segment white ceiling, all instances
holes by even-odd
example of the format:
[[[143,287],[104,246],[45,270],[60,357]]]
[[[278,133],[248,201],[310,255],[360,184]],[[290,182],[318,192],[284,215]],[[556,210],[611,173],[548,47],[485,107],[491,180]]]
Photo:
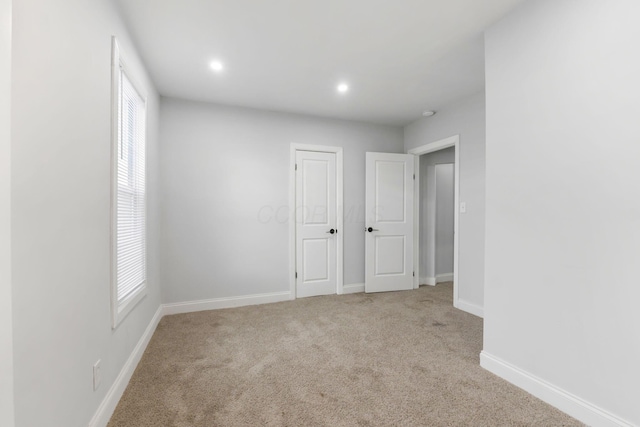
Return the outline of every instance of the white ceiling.
[[[484,62],[483,31],[523,0],[118,0],[141,54],[158,89],[162,95],[217,103],[397,125],[404,125],[420,117],[423,110],[440,108],[448,103],[481,90],[484,86]],[[208,65],[214,57],[224,61],[225,71],[219,75],[212,72]],[[349,82],[350,90],[346,95],[337,95],[336,86],[341,81]]]

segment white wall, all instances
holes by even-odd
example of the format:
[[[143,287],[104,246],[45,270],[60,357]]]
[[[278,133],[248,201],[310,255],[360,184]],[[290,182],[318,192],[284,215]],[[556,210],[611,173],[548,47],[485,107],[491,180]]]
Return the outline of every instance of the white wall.
[[[12,98],[12,254],[16,425],[20,427],[47,426],[87,426],[160,304],[157,249],[158,245],[157,149],[158,97],[147,77],[111,0],[82,1],[78,0],[21,0],[14,3]],[[120,45],[149,94],[148,164],[149,294],[115,331],[111,329],[110,304],[110,216],[111,38],[113,34],[119,37]],[[102,385],[95,393],[92,388],[92,364],[102,359]]]
[[[484,352],[522,371],[631,423],[640,425],[639,385],[640,377],[640,287],[637,282],[640,275],[640,89],[640,25],[640,3],[636,0],[540,0],[526,3],[486,33],[487,118],[487,206]],[[602,418],[587,416],[589,412],[568,404],[564,409],[594,425],[607,425]],[[565,402],[552,393],[551,402]]]
[[[435,229],[436,249],[436,261],[435,266],[436,277],[443,275],[453,274],[454,264],[454,166],[453,162],[445,164],[439,164],[435,166],[436,184],[436,225]]]
[[[11,208],[10,181],[10,94],[11,72],[11,0],[0,0],[0,379],[0,425],[7,427],[14,427],[13,386],[13,339],[12,314],[11,261],[11,231],[10,212]]]
[[[407,150],[446,138],[458,134],[460,135],[460,202],[466,202],[467,212],[459,216],[459,263],[458,280],[459,304],[466,306],[474,306],[474,312],[481,311],[483,306],[484,270],[484,244],[485,196],[485,94],[481,92],[452,104],[440,110],[434,117],[419,119],[404,128],[404,145]]]
[[[342,146],[344,150],[344,190],[345,212],[344,249],[344,284],[364,283],[364,203],[365,151],[402,152],[402,129],[361,123],[228,107],[163,98],[161,106],[161,162],[163,213],[162,267],[164,302],[175,302],[289,291],[289,207],[289,157],[290,143]]]
[[[444,163],[455,163],[455,149],[452,147],[446,149],[420,156],[420,214],[419,229],[420,241],[420,279],[421,284],[435,284],[436,276],[436,255],[438,251],[436,243],[436,165]],[[453,219],[453,211],[451,214]],[[449,272],[453,272],[452,268]]]

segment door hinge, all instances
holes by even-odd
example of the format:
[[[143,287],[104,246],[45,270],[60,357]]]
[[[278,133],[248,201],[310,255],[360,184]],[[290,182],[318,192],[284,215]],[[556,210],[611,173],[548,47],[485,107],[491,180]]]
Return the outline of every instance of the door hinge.
[[[296,167],[299,165],[295,164],[295,170],[297,171],[298,168]]]
[[[415,174],[413,174],[413,180],[415,180]]]
[[[298,274],[296,271],[295,273],[295,277],[297,280],[298,276]]]
[[[413,272],[413,277],[415,277],[415,272]]]

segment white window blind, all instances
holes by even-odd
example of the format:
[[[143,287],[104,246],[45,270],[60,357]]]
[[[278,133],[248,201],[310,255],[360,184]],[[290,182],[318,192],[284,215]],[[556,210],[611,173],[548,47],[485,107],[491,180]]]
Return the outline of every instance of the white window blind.
[[[114,39],[114,111],[116,119],[114,126],[114,142],[113,219],[113,271],[112,292],[113,328],[123,318],[144,295],[146,280],[146,192],[145,184],[146,108],[145,100],[127,74],[126,69],[121,61],[117,44]]]
[[[117,166],[117,214],[116,223],[117,235],[116,239],[117,263],[117,300],[119,304],[144,284],[146,277],[145,189],[145,102],[134,87],[124,71],[121,71],[120,86],[119,125],[119,136]]]

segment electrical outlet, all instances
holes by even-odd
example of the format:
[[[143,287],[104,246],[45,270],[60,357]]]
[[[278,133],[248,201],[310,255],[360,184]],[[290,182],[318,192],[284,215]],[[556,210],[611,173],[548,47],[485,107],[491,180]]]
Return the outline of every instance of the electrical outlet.
[[[101,360],[98,360],[93,366],[93,391],[97,390],[100,385],[101,381]]]

